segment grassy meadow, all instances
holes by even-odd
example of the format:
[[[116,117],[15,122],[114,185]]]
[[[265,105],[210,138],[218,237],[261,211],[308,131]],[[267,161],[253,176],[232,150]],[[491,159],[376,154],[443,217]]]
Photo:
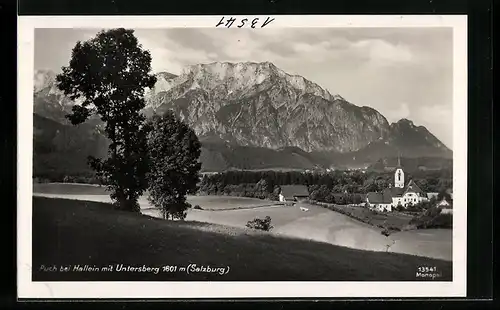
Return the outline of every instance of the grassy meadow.
[[[319,242],[291,238],[247,229],[193,221],[165,221],[157,218],[115,210],[105,203],[38,197],[33,197],[33,243],[32,247],[33,261],[33,281],[117,281],[121,280],[140,281],[198,280],[247,281],[404,281],[429,280],[414,277],[418,266],[436,266],[441,274],[435,281],[451,281],[452,263],[447,261],[401,254],[358,250]],[[229,273],[222,275],[211,273],[160,272],[156,274],[149,272],[72,272],[74,265],[101,267],[118,264],[153,267],[172,266],[187,266],[192,263],[213,267],[230,266]],[[71,266],[67,272],[39,270],[43,266]]]
[[[345,208],[358,210],[373,219],[373,223],[362,218],[358,220],[352,215],[347,215],[344,210],[333,211],[323,206],[300,203],[294,206],[270,205],[271,201],[252,198],[225,196],[188,196],[188,201],[194,206],[199,205],[203,210],[192,208],[188,210],[186,220],[191,221],[202,222],[245,229],[247,222],[257,218],[271,217],[272,234],[277,235],[317,241],[357,249],[375,251],[387,251],[429,257],[452,261],[452,231],[448,229],[430,229],[406,231],[393,231],[388,237],[381,234],[383,229],[377,226],[375,220],[386,224],[395,225],[393,221],[386,221],[389,218],[407,223],[405,218],[396,216],[391,213],[382,213],[372,214],[369,209],[348,207]],[[44,196],[54,198],[76,199],[81,201],[102,202],[107,203],[111,202],[109,194],[105,192],[104,188],[91,185],[51,183],[53,184],[35,184],[34,191],[36,196]],[[139,200],[141,211],[144,215],[155,217],[161,217],[159,210],[152,207],[144,195]],[[301,211],[300,206],[306,207],[308,212]]]

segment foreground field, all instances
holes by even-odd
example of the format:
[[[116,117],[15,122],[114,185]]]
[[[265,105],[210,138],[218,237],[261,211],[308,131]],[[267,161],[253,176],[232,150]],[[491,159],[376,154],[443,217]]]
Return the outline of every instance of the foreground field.
[[[365,250],[401,253],[434,258],[452,261],[452,231],[448,229],[431,229],[402,232],[393,232],[388,238],[381,234],[381,229],[353,219],[347,216],[320,206],[310,205],[303,205],[309,210],[305,212],[300,210],[300,204],[292,207],[278,206],[266,206],[271,202],[263,200],[248,198],[221,196],[191,196],[187,199],[193,206],[199,204],[204,210],[189,209],[186,220],[210,223],[241,228],[245,228],[247,222],[257,217],[262,218],[269,215],[272,219],[273,234],[323,242],[331,244]],[[65,194],[66,184],[56,184],[51,186],[45,184],[44,189],[52,194],[36,193],[48,197],[74,199],[99,202],[110,202],[110,195],[84,194],[85,185],[70,185],[72,193],[78,190],[83,194]],[[145,197],[140,197],[141,213],[155,217],[160,217],[159,211],[151,206]],[[89,192],[96,192],[92,187]]]
[[[192,210],[188,212],[187,220],[206,222],[237,227],[244,227],[247,221],[257,218],[271,217],[273,227],[272,232],[280,235],[324,242],[336,245],[365,250],[402,253],[448,260],[452,261],[452,231],[445,229],[432,229],[395,232],[388,237],[381,234],[381,229],[355,220],[345,215],[317,206],[301,204],[291,207],[265,207],[254,209],[247,209],[219,212],[212,212],[200,210]],[[152,209],[143,212],[153,216],[158,216]],[[305,207],[309,210],[305,212],[300,210],[300,205]]]
[[[414,277],[418,266],[436,266],[441,276],[434,280],[449,281],[452,273],[451,262],[414,256],[391,253],[363,251],[318,242],[282,237],[268,233],[251,231],[239,228],[190,221],[180,222],[165,221],[147,216],[113,210],[111,206],[101,203],[39,197],[33,197],[33,277],[34,281],[150,280],[185,280],[294,281],[322,280],[339,281],[412,281],[425,279]],[[144,267],[178,266],[178,268],[192,264],[214,267],[230,267],[229,272],[222,276],[216,273],[196,272],[188,274],[184,272],[131,272],[103,271],[102,267],[119,264]],[[61,265],[70,268],[65,272],[40,270],[42,265],[49,267],[56,266],[59,271]],[[73,271],[76,265],[94,267],[97,271]]]

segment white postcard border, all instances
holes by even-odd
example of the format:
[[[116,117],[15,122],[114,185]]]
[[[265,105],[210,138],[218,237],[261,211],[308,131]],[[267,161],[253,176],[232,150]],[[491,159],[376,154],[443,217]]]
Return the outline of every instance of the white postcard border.
[[[453,189],[454,197],[453,250],[453,282],[447,282],[291,282],[31,282],[32,253],[32,166],[33,102],[34,28],[170,28],[174,27],[213,28],[223,16],[19,16],[18,21],[18,170],[17,178],[18,198],[18,298],[190,298],[250,298],[351,297],[466,297],[467,183],[467,15],[276,15],[270,17],[276,19],[265,28],[298,27],[302,28],[329,27],[453,27],[453,96],[454,100],[453,111]],[[264,20],[269,16],[245,16],[250,20],[256,17]]]

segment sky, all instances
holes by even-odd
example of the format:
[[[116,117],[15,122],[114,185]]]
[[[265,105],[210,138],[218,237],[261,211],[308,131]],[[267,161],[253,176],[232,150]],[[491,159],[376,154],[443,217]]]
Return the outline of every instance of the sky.
[[[373,107],[385,116],[389,122],[395,122],[402,118],[411,119],[415,125],[423,125],[451,149],[453,140],[452,112],[453,104],[453,41],[452,28],[265,28],[261,29],[215,28],[192,28],[136,29],[135,34],[143,47],[151,52],[153,71],[179,74],[186,65],[219,61],[242,62],[250,61],[257,62],[270,61],[287,73],[300,75],[326,89],[333,94],[338,94],[355,105]],[[91,39],[100,29],[57,28],[53,29],[35,29],[35,69],[48,69],[58,72],[69,63],[72,49],[77,41]]]

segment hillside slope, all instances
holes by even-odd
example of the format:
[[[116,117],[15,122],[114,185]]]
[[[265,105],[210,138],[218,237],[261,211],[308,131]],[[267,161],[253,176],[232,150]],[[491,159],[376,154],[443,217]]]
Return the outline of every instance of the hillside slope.
[[[144,216],[113,210],[110,205],[80,201],[33,197],[33,281],[124,281],[166,281],[170,280],[203,281],[343,281],[416,281],[415,270],[418,266],[436,266],[443,276],[435,280],[451,281],[452,270],[449,262],[407,255],[356,250],[322,243],[273,236],[269,234],[197,222],[171,222]],[[142,272],[40,272],[40,265],[86,265],[100,267],[119,264],[138,266],[162,267],[166,265],[175,266],[185,266],[193,264],[214,267],[230,267],[230,271],[225,275],[210,273],[161,272],[157,274]]]
[[[97,129],[92,123],[87,123],[77,126],[65,125],[38,115],[34,113],[33,118],[34,123],[33,136],[33,162],[34,176],[42,177],[51,176],[57,176],[61,178],[67,175],[73,176],[78,175],[92,175],[93,173],[87,163],[87,156],[102,157],[107,156],[108,141]]]

